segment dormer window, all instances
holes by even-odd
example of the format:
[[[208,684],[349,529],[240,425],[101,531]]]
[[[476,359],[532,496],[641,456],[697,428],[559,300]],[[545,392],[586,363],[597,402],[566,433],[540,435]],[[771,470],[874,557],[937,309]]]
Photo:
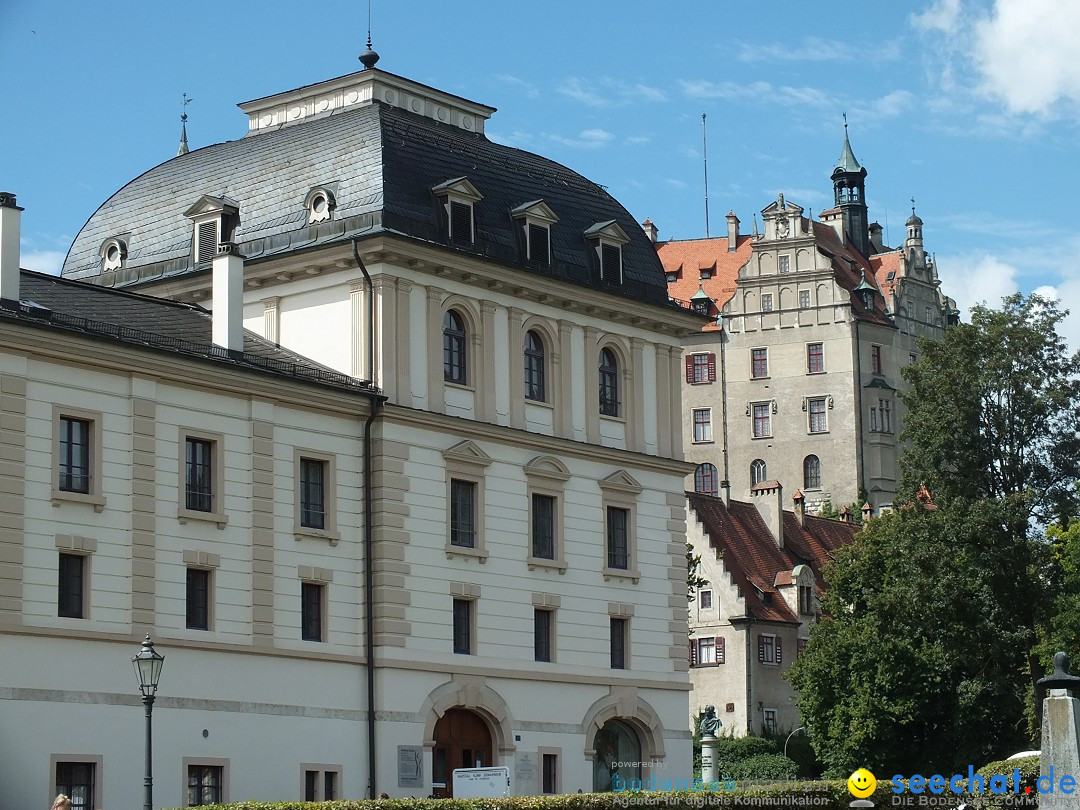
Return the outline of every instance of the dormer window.
[[[551,262],[551,226],[558,222],[558,217],[550,207],[542,200],[537,200],[522,205],[512,210],[511,215],[518,224],[522,252],[528,262],[542,266],[549,266]]]
[[[585,237],[594,244],[594,253],[599,271],[600,280],[606,284],[621,285],[623,280],[622,253],[622,246],[630,241],[625,232],[614,220],[596,224],[585,231]]]
[[[117,238],[109,238],[102,245],[100,251],[103,272],[121,269],[127,257],[127,246],[124,240]]]
[[[463,246],[472,246],[476,239],[475,216],[475,206],[483,197],[472,183],[464,176],[434,186],[432,190],[441,201],[444,221],[446,222],[446,238],[451,244]]]
[[[336,200],[332,191],[324,187],[315,187],[309,191],[305,199],[304,206],[308,213],[308,224],[315,224],[331,220],[336,206]]]
[[[185,216],[193,221],[194,231],[193,257],[197,266],[213,261],[220,243],[233,241],[234,235],[239,223],[239,204],[229,199],[204,195],[199,201],[185,212]]]

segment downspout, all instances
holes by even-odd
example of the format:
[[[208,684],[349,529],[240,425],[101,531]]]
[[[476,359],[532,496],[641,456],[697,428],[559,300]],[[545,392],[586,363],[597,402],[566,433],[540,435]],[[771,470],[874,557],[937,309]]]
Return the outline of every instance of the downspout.
[[[722,413],[723,467],[723,481],[722,486],[727,486],[730,492],[729,457],[728,430],[728,393],[726,383],[726,344],[728,339],[726,326],[721,326],[720,345],[721,385]]]
[[[859,497],[859,493],[868,489],[865,485],[865,471],[863,461],[864,454],[863,445],[864,440],[863,427],[861,370],[861,345],[859,331],[859,320],[852,307],[852,315],[855,320],[855,349],[854,354],[856,381],[855,397],[856,411],[856,429],[857,433],[856,452],[856,463],[858,471],[858,482],[859,490],[856,494],[856,502]]]
[[[364,529],[363,533],[365,580],[365,661],[367,688],[367,734],[369,778],[368,787],[368,799],[376,798],[376,714],[374,625],[373,529],[372,443],[371,434],[372,425],[386,397],[372,391],[370,397],[370,411],[364,425],[363,449]],[[352,244],[354,258],[364,277],[367,302],[367,368],[369,380],[376,389],[374,339],[374,305],[372,280],[360,256],[355,237]]]

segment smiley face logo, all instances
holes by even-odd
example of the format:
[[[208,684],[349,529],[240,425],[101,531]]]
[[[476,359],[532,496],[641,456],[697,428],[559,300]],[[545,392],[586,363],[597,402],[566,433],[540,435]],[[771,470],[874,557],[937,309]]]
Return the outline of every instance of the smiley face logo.
[[[864,768],[860,768],[852,773],[848,780],[848,784],[849,792],[857,798],[863,799],[871,795],[876,790],[876,778],[870,771]]]

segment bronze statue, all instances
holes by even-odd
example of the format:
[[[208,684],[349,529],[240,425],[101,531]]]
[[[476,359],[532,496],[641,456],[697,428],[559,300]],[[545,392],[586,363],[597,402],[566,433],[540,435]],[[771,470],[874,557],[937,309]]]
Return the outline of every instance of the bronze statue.
[[[722,724],[722,723],[716,715],[715,707],[711,705],[707,705],[700,714],[698,723],[700,732],[702,737],[715,737]]]

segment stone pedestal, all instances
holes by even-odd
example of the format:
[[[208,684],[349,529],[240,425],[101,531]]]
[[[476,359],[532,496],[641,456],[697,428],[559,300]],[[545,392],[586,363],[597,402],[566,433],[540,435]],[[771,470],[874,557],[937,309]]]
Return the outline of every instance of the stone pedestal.
[[[1080,684],[1080,678],[1069,674],[1068,657],[1063,653],[1058,653],[1054,659],[1055,673],[1039,682],[1047,688],[1048,696],[1043,703],[1040,768],[1040,777],[1037,784],[1040,810],[1076,810],[1080,805],[1080,700],[1075,697],[1075,690]],[[1072,777],[1066,780],[1066,789],[1072,788],[1071,794],[1061,791],[1063,777]]]
[[[711,782],[715,783],[719,780],[717,756],[718,739],[712,735],[703,737],[701,741],[702,759],[702,781],[707,783]]]

